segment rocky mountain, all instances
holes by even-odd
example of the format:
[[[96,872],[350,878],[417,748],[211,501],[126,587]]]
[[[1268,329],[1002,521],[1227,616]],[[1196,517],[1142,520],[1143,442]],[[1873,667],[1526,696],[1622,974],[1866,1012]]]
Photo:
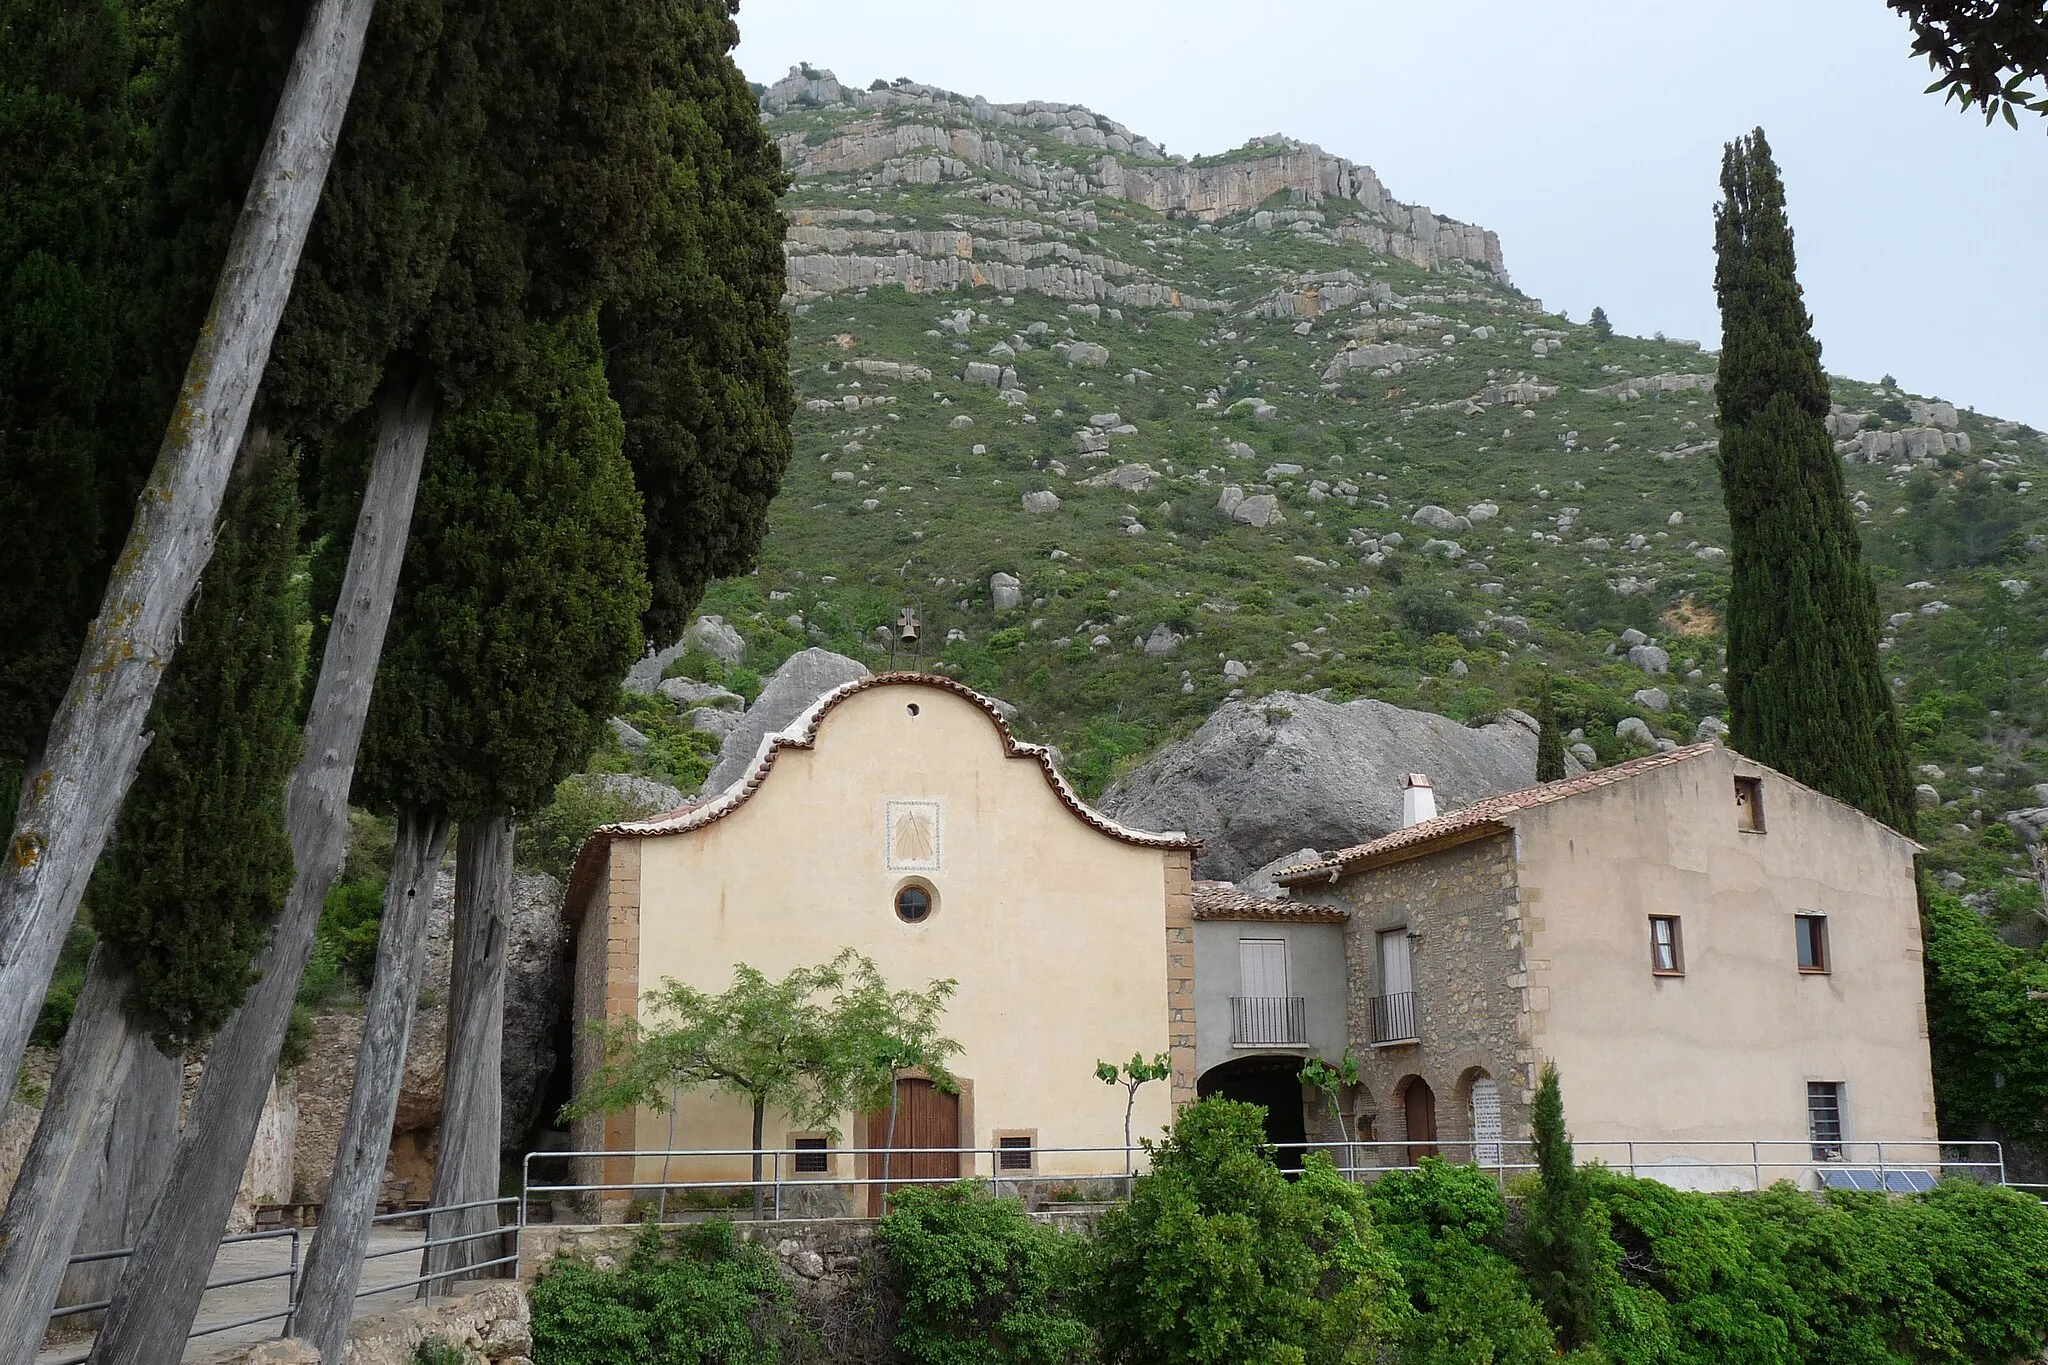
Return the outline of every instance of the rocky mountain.
[[[921,613],[922,643],[895,653],[1015,702],[1021,735],[1060,746],[1068,772],[1089,797],[1231,703],[1283,692],[1339,704],[1363,697],[1481,725],[1532,699],[1548,675],[1582,762],[1599,763],[1715,731],[1724,716],[1721,676],[1728,531],[1715,469],[1714,355],[1694,342],[1614,335],[1571,320],[1514,288],[1495,234],[1396,198],[1369,167],[1282,136],[1187,160],[1093,110],[1050,102],[1000,104],[905,81],[857,89],[807,67],[759,93],[794,180],[786,198],[798,444],[757,574],[714,585],[704,607],[734,639],[686,643],[657,669],[756,697],[767,672],[813,645],[886,668],[898,609]],[[2039,925],[2028,851],[2048,736],[2048,526],[2042,433],[1882,381],[1835,376],[1831,421],[1888,621],[1883,643],[1913,747],[1932,858],[1987,914]],[[630,720],[649,747],[628,765],[691,789],[734,718],[713,706],[641,696]],[[1270,831],[1282,851],[1328,837]]]

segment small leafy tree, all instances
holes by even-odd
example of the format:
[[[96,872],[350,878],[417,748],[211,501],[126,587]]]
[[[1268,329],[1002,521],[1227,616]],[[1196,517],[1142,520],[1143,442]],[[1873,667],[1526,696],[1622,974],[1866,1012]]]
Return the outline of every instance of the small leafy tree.
[[[1267,1152],[1260,1107],[1212,1098],[1184,1108],[1165,1142],[1149,1145],[1153,1172],[1137,1181],[1131,1199],[1109,1211],[1102,1222],[1080,1302],[1097,1329],[1101,1359],[1114,1365],[1173,1361],[1179,1365],[1327,1365],[1376,1360],[1400,1312],[1398,1271],[1377,1240],[1362,1191],[1341,1177],[1323,1153],[1310,1153],[1297,1180],[1284,1177]]]
[[[1540,1185],[1528,1202],[1524,1244],[1524,1265],[1530,1287],[1566,1350],[1592,1343],[1597,1333],[1599,1240],[1586,1179],[1574,1164],[1573,1149],[1565,1124],[1558,1075],[1554,1064],[1545,1063],[1531,1117]]]
[[[752,1176],[756,1217],[761,1213],[762,1148],[766,1113],[771,1106],[786,1112],[799,1124],[825,1126],[842,1113],[847,1092],[844,1052],[835,1039],[829,1001],[842,988],[854,953],[849,949],[825,965],[797,967],[777,980],[744,963],[735,966],[731,988],[715,996],[670,978],[642,997],[650,1023],[633,1018],[602,1026],[606,1060],[580,1096],[562,1111],[567,1119],[646,1106],[665,1110],[676,1091],[707,1086],[746,1098],[751,1107]]]
[[[956,1093],[959,1086],[947,1066],[947,1059],[961,1052],[961,1044],[939,1032],[945,1006],[958,986],[953,978],[931,982],[923,991],[891,990],[871,960],[855,954],[849,961],[846,990],[835,1003],[829,1029],[854,1109],[874,1113],[886,1105],[889,1116],[883,1163],[884,1189],[889,1181],[900,1102],[900,1082],[907,1073],[919,1069],[941,1092]]]
[[[1612,326],[1603,308],[1597,306],[1592,310],[1589,320],[1589,326],[1597,340],[1602,341],[1610,340],[1614,334]]]
[[[1315,1055],[1306,1059],[1300,1073],[1302,1083],[1316,1087],[1327,1101],[1341,1139],[1348,1145],[1354,1138],[1345,1122],[1341,1102],[1341,1087],[1359,1085],[1361,1078],[1358,1062],[1348,1047],[1334,1065]]]
[[[1099,1060],[1094,1071],[1097,1078],[1109,1085],[1121,1084],[1126,1088],[1127,1100],[1124,1126],[1127,1172],[1132,1169],[1132,1121],[1137,1091],[1145,1084],[1171,1077],[1170,1054],[1159,1053],[1148,1063],[1140,1053],[1135,1053],[1121,1069],[1109,1062]]]

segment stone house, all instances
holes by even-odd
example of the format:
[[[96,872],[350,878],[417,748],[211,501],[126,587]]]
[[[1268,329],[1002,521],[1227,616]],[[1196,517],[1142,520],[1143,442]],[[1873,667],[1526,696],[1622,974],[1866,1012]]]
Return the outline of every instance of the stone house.
[[[1587,1157],[1659,1167],[1662,1177],[1709,1186],[1767,1181],[1820,1160],[1873,1161],[1873,1142],[1897,1143],[1888,1160],[1932,1161],[1935,1130],[1912,841],[1850,807],[1716,744],[1696,744],[1489,799],[1438,817],[1424,776],[1410,777],[1408,826],[1277,875],[1294,899],[1341,916],[1347,980],[1346,1034],[1364,1075],[1352,1102],[1359,1130],[1402,1151],[1492,1162],[1529,1135],[1528,1107],[1543,1062],[1558,1065],[1569,1122]]]
[[[830,1182],[879,1177],[879,1161],[835,1154],[840,1147],[967,1147],[980,1157],[892,1159],[890,1175],[985,1174],[997,1159],[1006,1178],[1059,1178],[1124,1172],[1124,1098],[1094,1076],[1097,1060],[1171,1054],[1172,1082],[1140,1090],[1133,1131],[1154,1134],[1196,1090],[1190,838],[1130,829],[1088,807],[1063,780],[1046,748],[1016,741],[995,702],[939,675],[895,673],[862,678],[827,693],[786,728],[765,738],[747,774],[713,799],[596,831],[577,857],[563,910],[575,940],[575,1084],[579,1089],[601,1061],[587,1025],[640,1012],[643,993],[670,978],[711,993],[727,989],[740,962],[774,977],[853,947],[873,960],[895,988],[955,980],[943,1027],[964,1048],[952,1062],[957,1095],[908,1078],[894,1141],[877,1117],[847,1113],[826,1129],[801,1128],[783,1114],[768,1114],[764,1146],[803,1151],[785,1161],[782,1174]],[[584,1151],[748,1148],[751,1110],[740,1098],[704,1089],[680,1092],[670,1113],[645,1110],[582,1123],[571,1138]],[[746,1157],[670,1162],[603,1161],[606,1182],[745,1179]],[[815,1212],[840,1207],[824,1198],[805,1205]]]

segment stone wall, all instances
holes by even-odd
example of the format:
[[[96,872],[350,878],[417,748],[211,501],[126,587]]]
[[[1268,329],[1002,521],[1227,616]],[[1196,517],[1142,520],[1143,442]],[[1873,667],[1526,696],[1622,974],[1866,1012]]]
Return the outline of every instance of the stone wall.
[[[412,1365],[422,1343],[434,1342],[458,1349],[465,1365],[531,1365],[530,1309],[523,1286],[503,1283],[452,1299],[414,1304],[357,1321],[351,1327],[340,1365]],[[295,1339],[233,1349],[208,1358],[204,1365],[317,1365],[319,1354]]]
[[[1410,1078],[1421,1077],[1434,1093],[1438,1135],[1448,1159],[1469,1160],[1471,1082],[1483,1073],[1494,1080],[1500,1093],[1504,1136],[1510,1140],[1527,1136],[1528,1039],[1525,1000],[1526,963],[1512,839],[1499,834],[1351,876],[1329,887],[1296,889],[1300,899],[1346,906],[1352,915],[1345,927],[1348,1031],[1364,1079],[1355,1112],[1372,1116],[1375,1137],[1393,1142],[1407,1137],[1403,1099]],[[1371,1035],[1371,998],[1378,993],[1377,933],[1406,926],[1410,933],[1417,1043],[1375,1047]]]

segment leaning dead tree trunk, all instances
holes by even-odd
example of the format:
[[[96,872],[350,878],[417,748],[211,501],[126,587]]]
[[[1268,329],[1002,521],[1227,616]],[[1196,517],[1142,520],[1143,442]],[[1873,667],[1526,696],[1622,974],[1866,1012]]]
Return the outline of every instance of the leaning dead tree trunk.
[[[27,777],[0,873],[0,1076],[14,1077],[68,929],[140,761],[146,716],[177,641],[179,621],[212,551],[214,524],[326,177],[355,77],[374,0],[317,0],[306,24],[162,446],[70,685],[50,726],[39,769]]]
[[[104,943],[94,950],[38,1127],[0,1224],[0,1361],[32,1361],[43,1335],[92,1189],[98,1176],[101,1153],[83,1134],[103,1134],[139,1049],[149,1045],[127,1022],[122,1008],[128,985],[126,972],[115,966]]]
[[[458,840],[440,1144],[430,1199],[434,1207],[475,1203],[497,1197],[502,1129],[502,1043],[511,874],[516,826],[509,814],[495,813],[463,822]],[[502,1254],[494,1238],[480,1236],[499,1226],[498,1209],[484,1206],[429,1218],[427,1242],[463,1236],[476,1239],[427,1249],[423,1274],[455,1271]],[[448,1292],[451,1280],[435,1280],[420,1289]]]
[[[184,1066],[182,1057],[165,1055],[145,1039],[139,1042],[101,1148],[100,1175],[76,1236],[74,1256],[132,1247],[167,1176],[179,1129]],[[59,1307],[108,1300],[118,1285],[123,1265],[118,1258],[71,1266],[59,1291]]]
[[[427,926],[449,827],[444,812],[409,806],[400,812],[391,871],[384,900],[375,973],[366,1009],[351,1094],[322,1214],[304,1273],[295,1331],[327,1360],[340,1360],[391,1142],[413,1012],[417,1000]]]
[[[153,1209],[95,1342],[91,1365],[154,1365],[180,1357],[272,1082],[326,895],[344,864],[348,792],[396,589],[434,410],[434,383],[423,375],[407,385],[391,384],[381,399],[378,441],[307,724],[305,749],[287,790],[286,819],[296,867],[294,884],[249,998],[218,1034],[162,1194]]]

